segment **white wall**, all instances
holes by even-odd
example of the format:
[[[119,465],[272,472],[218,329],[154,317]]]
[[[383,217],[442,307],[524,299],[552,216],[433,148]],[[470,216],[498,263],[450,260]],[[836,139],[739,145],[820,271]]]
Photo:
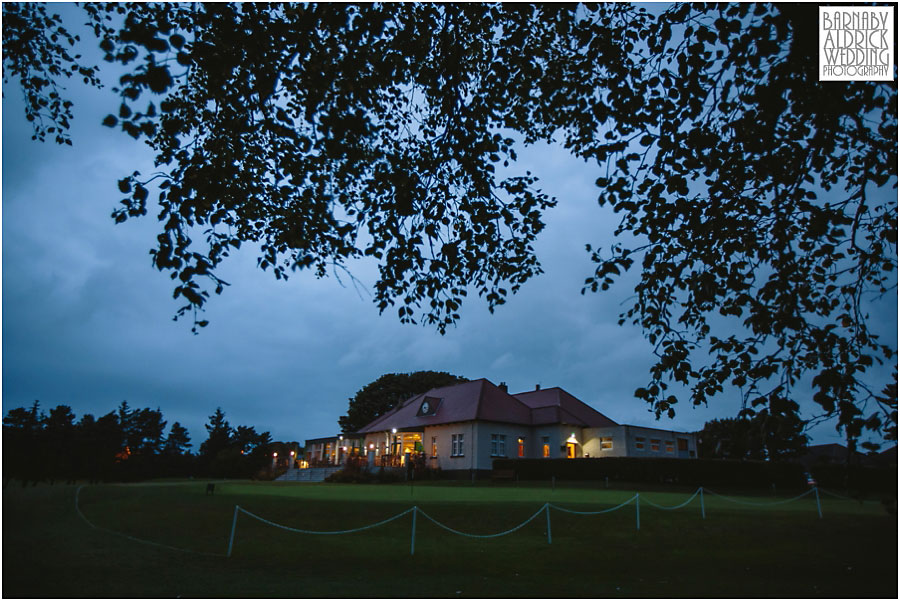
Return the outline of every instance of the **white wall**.
[[[479,422],[475,426],[478,454],[476,462],[476,469],[489,470],[493,468],[493,458],[518,458],[517,440],[520,436],[525,439],[526,457],[533,456],[529,454],[530,448],[537,444],[532,440],[531,427],[519,425],[488,422]],[[505,435],[505,451],[503,455],[491,456],[491,435]]]
[[[423,445],[430,467],[438,467],[443,470],[465,470],[472,469],[475,464],[475,449],[478,447],[472,421],[458,423],[424,427]],[[464,434],[464,456],[451,457],[452,445],[452,438],[454,434]],[[437,460],[431,460],[432,440],[433,436],[437,438]]]
[[[696,437],[693,433],[689,433],[626,425],[620,425],[615,427],[599,428],[584,428],[585,443],[583,451],[593,457],[657,457],[690,458],[696,457]],[[601,437],[613,437],[613,449],[601,449]],[[678,439],[687,440],[687,451],[678,451]],[[644,438],[644,448],[639,450],[636,446],[637,438]],[[654,451],[651,446],[651,442],[654,438],[659,440],[659,449]],[[666,441],[673,441],[673,452],[669,453],[666,449]]]

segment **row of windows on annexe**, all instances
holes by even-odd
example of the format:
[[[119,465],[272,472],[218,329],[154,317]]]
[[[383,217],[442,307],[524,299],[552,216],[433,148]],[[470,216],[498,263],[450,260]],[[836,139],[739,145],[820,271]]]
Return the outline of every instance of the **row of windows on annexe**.
[[[664,440],[656,438],[649,438],[649,450],[655,452],[659,452],[661,442],[664,442],[665,448],[665,452],[669,454],[674,454],[676,441],[670,440]],[[647,437],[634,437],[634,448],[639,451],[647,450]],[[689,450],[688,445],[688,440],[684,438],[677,438],[678,452],[684,452]]]

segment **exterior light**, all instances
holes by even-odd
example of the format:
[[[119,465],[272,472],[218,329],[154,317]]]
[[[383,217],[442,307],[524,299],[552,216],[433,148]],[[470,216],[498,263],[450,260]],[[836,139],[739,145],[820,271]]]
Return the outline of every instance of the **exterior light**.
[[[392,433],[395,434],[397,433],[397,429],[396,428],[392,428]]]
[[[370,443],[369,447],[370,451],[372,448],[373,450],[375,446],[374,443]]]
[[[273,457],[277,457],[278,455],[277,451],[276,453],[275,451],[273,454]]]

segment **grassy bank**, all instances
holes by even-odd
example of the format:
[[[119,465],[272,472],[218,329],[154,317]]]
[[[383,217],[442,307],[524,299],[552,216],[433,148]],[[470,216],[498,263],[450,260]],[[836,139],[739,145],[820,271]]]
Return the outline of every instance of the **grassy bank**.
[[[822,497],[823,519],[819,519],[814,496],[773,507],[743,506],[709,494],[704,497],[706,519],[701,518],[699,497],[682,509],[665,512],[646,503],[670,506],[685,501],[692,490],[643,491],[638,531],[634,504],[604,515],[582,516],[551,510],[552,545],[548,543],[545,513],[508,536],[486,539],[460,537],[417,516],[414,556],[410,556],[412,514],[365,532],[342,535],[310,535],[280,530],[243,515],[238,518],[232,557],[224,558],[236,505],[272,521],[292,528],[322,531],[351,529],[379,522],[415,505],[450,528],[473,534],[497,533],[521,524],[547,501],[568,509],[588,511],[614,506],[632,497],[635,491],[587,487],[465,485],[348,485],[229,482],[217,484],[215,496],[205,495],[205,482],[83,487],[79,495],[79,517],[74,486],[7,487],[3,494],[3,596],[12,597],[714,597],[897,597],[897,521],[879,505]],[[779,500],[771,495],[739,499],[759,503]],[[136,538],[190,551],[180,551],[140,542]]]

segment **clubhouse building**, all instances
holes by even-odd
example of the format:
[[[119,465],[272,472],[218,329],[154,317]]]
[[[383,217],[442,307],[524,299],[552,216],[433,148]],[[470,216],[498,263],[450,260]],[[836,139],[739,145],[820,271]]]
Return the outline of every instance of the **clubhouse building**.
[[[495,385],[484,378],[450,386],[433,389],[404,401],[357,432],[306,441],[306,458],[311,465],[342,464],[347,456],[365,456],[369,466],[402,466],[413,457],[423,459],[426,466],[448,472],[471,473],[491,470],[493,460],[499,458],[558,458],[651,457],[695,458],[697,449],[696,434],[619,424],[560,388],[537,389],[510,395],[505,384]]]

